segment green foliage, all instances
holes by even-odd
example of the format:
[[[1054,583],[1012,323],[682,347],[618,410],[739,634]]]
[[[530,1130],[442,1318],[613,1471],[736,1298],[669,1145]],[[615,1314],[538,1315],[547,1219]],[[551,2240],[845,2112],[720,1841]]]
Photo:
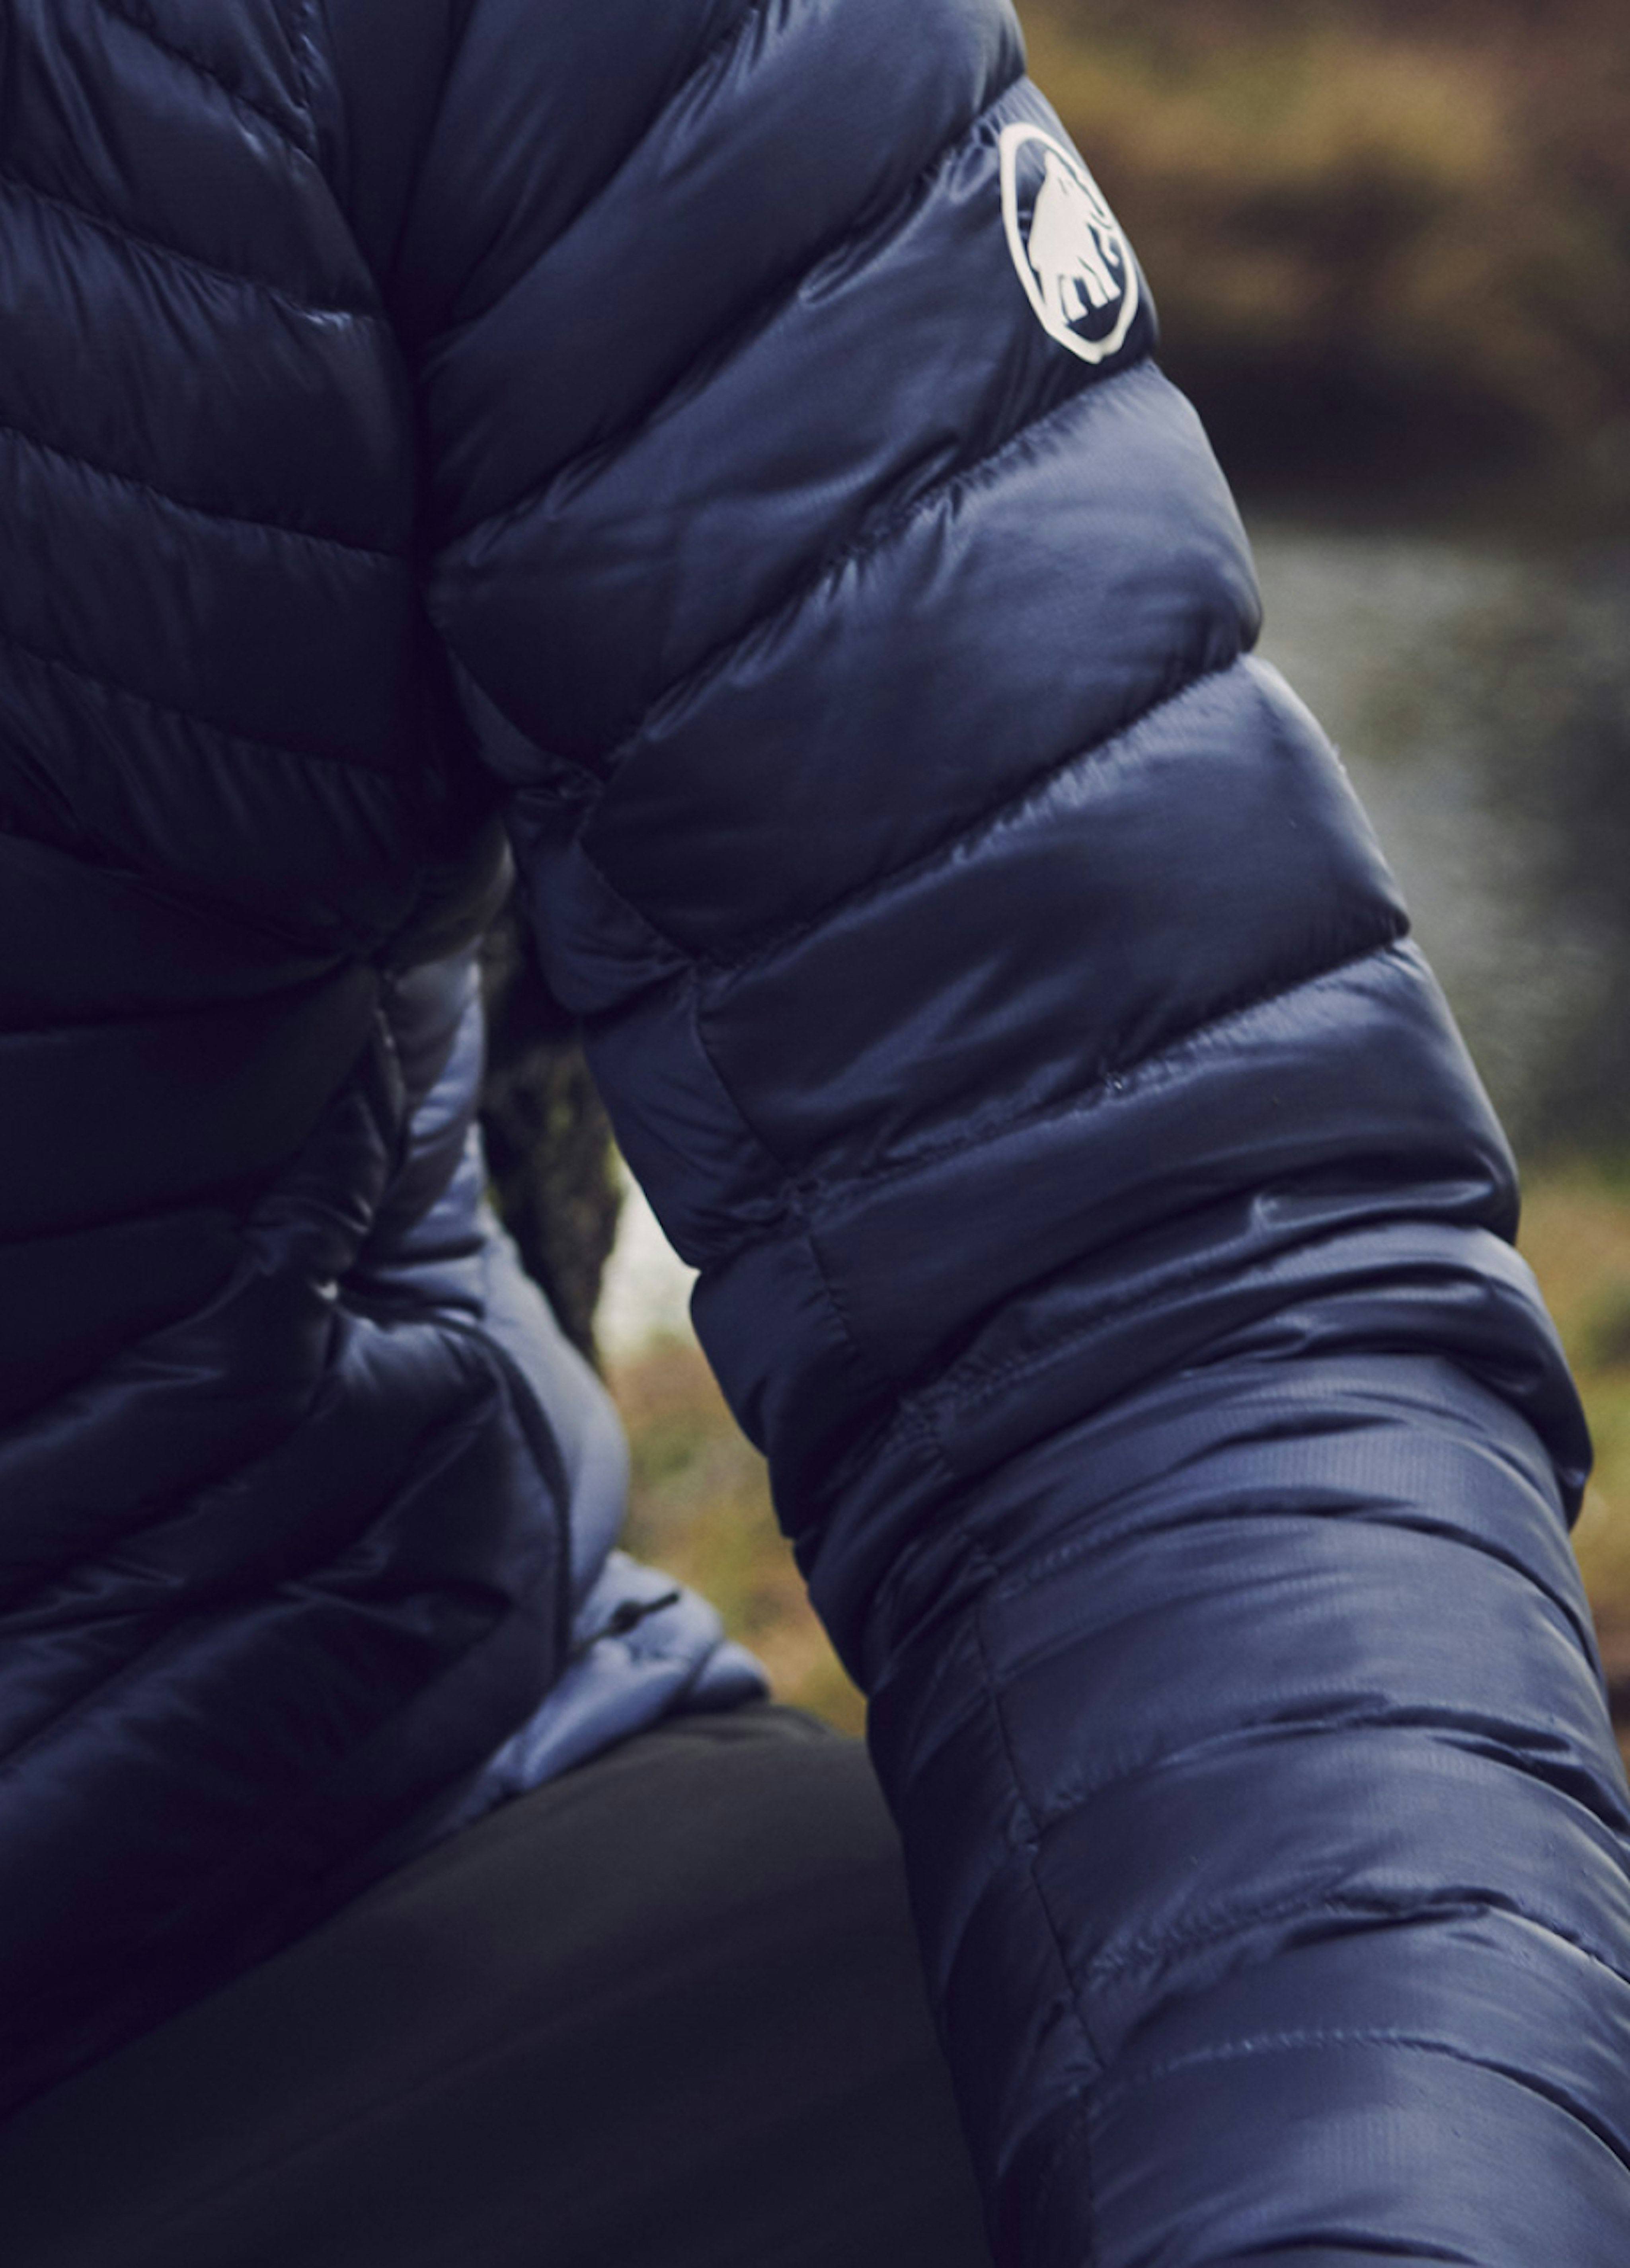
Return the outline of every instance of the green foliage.
[[[1595,1164],[1581,1163],[1530,1178],[1520,1248],[1534,1268],[1556,1319],[1585,1401],[1596,1446],[1597,1463],[1575,1541],[1608,1653],[1624,1656],[1626,1677],[1630,1679],[1630,1182],[1623,1174]]]
[[[630,1550],[696,1587],[719,1608],[728,1630],[757,1654],[770,1673],[777,1698],[807,1708],[848,1732],[859,1733],[865,1715],[861,1697],[845,1675],[809,1605],[789,1547],[776,1526],[763,1462],[740,1433],[699,1351],[692,1344],[663,1340],[613,1370],[610,1383],[629,1429],[632,1458],[630,1515],[624,1540]]]

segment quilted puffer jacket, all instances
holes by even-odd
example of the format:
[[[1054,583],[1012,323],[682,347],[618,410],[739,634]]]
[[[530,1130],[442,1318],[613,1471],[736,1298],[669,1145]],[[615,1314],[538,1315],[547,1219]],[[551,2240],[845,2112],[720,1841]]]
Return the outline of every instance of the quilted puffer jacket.
[[[0,2074],[14,2102],[259,1957],[513,1775],[556,1768],[653,1709],[742,1690],[699,1607],[653,1608],[652,1579],[608,1558],[618,1482],[605,1417],[483,1218],[469,1106],[479,1049],[468,957],[513,843],[550,985],[582,1024],[625,1151],[699,1281],[696,1319],[837,1644],[870,1694],[872,1747],[904,1837],[929,1981],[1004,2261],[1122,2268],[1396,2260],[1620,2268],[1630,2253],[1630,1946],[1626,1795],[1565,1528],[1587,1455],[1576,1406],[1513,1233],[1511,1164],[1339,766],[1303,708],[1250,652],[1258,616],[1246,543],[1194,416],[1155,367],[1149,298],[1115,217],[1037,92],[999,0],[0,0]]]

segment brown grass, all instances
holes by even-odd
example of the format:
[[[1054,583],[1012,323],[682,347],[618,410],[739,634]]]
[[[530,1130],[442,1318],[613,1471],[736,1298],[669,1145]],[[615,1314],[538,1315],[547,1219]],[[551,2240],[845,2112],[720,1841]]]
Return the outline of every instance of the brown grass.
[[[633,1461],[628,1548],[691,1584],[719,1608],[731,1633],[752,1649],[768,1669],[777,1698],[804,1707],[852,1734],[862,1728],[865,1706],[807,1602],[801,1579],[774,1519],[764,1462],[739,1432],[700,1351],[691,1344],[666,1339],[611,1369],[610,1382],[629,1428]]]

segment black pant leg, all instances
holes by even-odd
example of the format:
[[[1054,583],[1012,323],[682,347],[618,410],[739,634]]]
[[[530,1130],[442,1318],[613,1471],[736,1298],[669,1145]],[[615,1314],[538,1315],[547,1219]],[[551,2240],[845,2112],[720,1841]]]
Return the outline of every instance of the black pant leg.
[[[922,1993],[895,1837],[862,1749],[790,1712],[762,1706],[663,1726],[490,1816],[393,1876],[286,1953],[18,2116],[0,2138],[0,2253],[23,2268],[989,2268],[978,2205]]]

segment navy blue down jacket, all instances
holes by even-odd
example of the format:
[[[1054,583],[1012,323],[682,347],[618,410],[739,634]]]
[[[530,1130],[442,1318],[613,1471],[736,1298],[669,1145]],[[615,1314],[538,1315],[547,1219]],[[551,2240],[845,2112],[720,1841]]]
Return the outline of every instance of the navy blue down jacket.
[[[1243,534],[1193,416],[1152,362],[1153,313],[1125,237],[1039,94],[995,0],[0,0],[0,2087],[16,2102],[263,1955],[470,1804],[494,1756],[588,1664],[595,1688],[557,1762],[601,1739],[662,1646],[601,1640],[616,1490],[603,1420],[483,1219],[469,1104],[479,1048],[468,954],[515,850],[550,984],[583,1026],[625,1151],[699,1281],[696,1319],[839,1647],[870,1694],[873,1750],[904,1837],[931,1991],[1005,2260],[1120,2268],[1373,2260],[1620,2268],[1630,2256],[1630,1948],[1626,1796],[1564,1526],[1587,1455],[1578,1411],[1513,1233],[1511,1163],[1332,752],[1252,646],[1258,611]],[[656,1705],[741,1690],[695,1630]]]

